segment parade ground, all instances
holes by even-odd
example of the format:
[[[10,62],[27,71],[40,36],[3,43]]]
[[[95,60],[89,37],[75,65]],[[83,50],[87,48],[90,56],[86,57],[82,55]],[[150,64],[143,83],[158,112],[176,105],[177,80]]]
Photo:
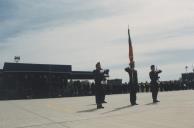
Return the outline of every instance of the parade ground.
[[[152,102],[151,93],[137,93],[137,102],[139,105],[135,106],[131,106],[129,102],[129,94],[108,95],[106,98],[107,104],[103,104],[104,109],[96,109],[95,100],[94,96],[77,97],[61,98],[41,99],[23,100],[18,100],[0,101],[0,128],[194,128],[194,90],[184,90],[186,91],[181,91],[159,92],[159,99],[161,102],[154,104]]]

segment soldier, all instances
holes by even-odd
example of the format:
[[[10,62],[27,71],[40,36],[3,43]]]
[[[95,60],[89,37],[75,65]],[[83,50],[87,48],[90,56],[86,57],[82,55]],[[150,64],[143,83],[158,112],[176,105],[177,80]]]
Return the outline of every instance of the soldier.
[[[158,90],[158,81],[160,77],[157,75],[163,71],[159,70],[155,70],[155,66],[153,65],[151,65],[151,70],[149,74],[151,81],[150,83],[151,87],[153,102],[154,103],[159,102],[161,102],[157,100]]]
[[[125,68],[125,71],[128,72],[129,76],[129,86],[130,90],[129,88],[130,92],[130,99],[131,105],[138,105],[136,102],[136,96],[138,85],[137,71],[134,69],[134,62],[131,62],[130,65],[130,67]]]
[[[95,95],[97,107],[97,109],[105,108],[102,106],[102,104],[104,101],[104,92],[102,82],[104,79],[104,71],[102,70],[100,62],[99,61],[96,65],[96,69],[93,71],[94,75],[95,83]]]

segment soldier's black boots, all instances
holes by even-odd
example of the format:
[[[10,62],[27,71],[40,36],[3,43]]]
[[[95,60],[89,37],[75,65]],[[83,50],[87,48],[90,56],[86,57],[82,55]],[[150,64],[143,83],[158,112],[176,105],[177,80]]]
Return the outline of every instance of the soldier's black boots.
[[[153,103],[161,102],[159,100],[153,100]]]
[[[97,105],[97,109],[102,109],[105,108],[101,105]]]
[[[133,103],[130,105],[134,106],[135,105],[139,105],[137,103]]]

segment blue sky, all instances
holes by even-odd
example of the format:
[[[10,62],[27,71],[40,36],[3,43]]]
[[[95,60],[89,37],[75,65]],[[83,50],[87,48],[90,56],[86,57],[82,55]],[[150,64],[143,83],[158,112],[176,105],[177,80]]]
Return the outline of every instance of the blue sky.
[[[117,78],[121,78],[125,81],[129,80],[127,74],[124,69],[128,64],[128,50],[127,29],[129,24],[134,51],[134,56],[139,77],[139,81],[149,81],[148,71],[151,64],[157,65],[163,72],[161,75],[161,80],[171,80],[180,78],[182,72],[186,72],[184,66],[189,65],[188,71],[192,71],[192,64],[194,64],[193,56],[194,52],[194,2],[191,0],[136,0],[137,1],[129,0],[73,0],[69,1],[65,0],[0,0],[0,67],[3,67],[4,62],[12,62],[15,55],[21,56],[21,62],[28,63],[72,64],[74,70],[93,70],[96,62],[100,61],[103,67],[110,69],[110,79]]]

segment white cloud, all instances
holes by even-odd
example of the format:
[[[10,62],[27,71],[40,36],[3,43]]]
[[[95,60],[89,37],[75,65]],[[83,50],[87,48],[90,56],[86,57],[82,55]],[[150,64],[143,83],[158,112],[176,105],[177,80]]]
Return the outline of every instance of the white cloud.
[[[26,2],[22,1],[23,4],[19,5],[20,11],[28,10],[25,12],[18,12],[19,14],[15,18],[23,18],[17,22],[4,21],[5,26],[12,24],[12,28],[10,26],[9,31],[6,35],[7,39],[2,41],[0,45],[1,50],[0,55],[1,59],[0,62],[2,66],[4,61],[13,61],[13,56],[20,55],[22,62],[42,63],[63,64],[72,64],[74,70],[92,70],[96,62],[100,60],[104,68],[111,68],[111,78],[123,78],[125,82],[129,79],[123,69],[128,65],[127,24],[129,24],[131,32],[131,36],[133,43],[136,64],[139,74],[139,80],[144,81],[149,80],[148,72],[150,64],[155,64],[161,66],[163,70],[162,80],[175,79],[179,77],[181,72],[183,72],[182,67],[185,64],[191,64],[192,52],[184,52],[183,56],[187,56],[184,61],[172,60],[173,56],[181,55],[173,51],[185,51],[194,49],[193,39],[194,27],[193,16],[193,5],[191,0],[174,0],[170,1],[164,0],[159,1],[149,0],[143,0],[133,1],[123,0],[119,1],[113,0],[93,1],[83,4],[79,0],[79,4],[75,4],[76,1],[71,2],[59,0],[62,3],[53,2],[49,1],[45,3],[39,4],[35,2]],[[17,35],[13,36],[8,33],[16,30],[20,31]],[[43,16],[47,21],[41,21],[37,19]],[[159,62],[160,58],[164,61],[166,62]],[[26,25],[32,25],[32,27],[26,27]],[[49,11],[57,9],[52,13]],[[13,28],[18,25],[17,29],[13,29]],[[34,25],[36,29],[32,29]],[[102,15],[104,11],[106,14]],[[21,26],[22,31],[19,30]],[[25,7],[21,7],[25,4]],[[169,58],[168,54],[171,54]]]

